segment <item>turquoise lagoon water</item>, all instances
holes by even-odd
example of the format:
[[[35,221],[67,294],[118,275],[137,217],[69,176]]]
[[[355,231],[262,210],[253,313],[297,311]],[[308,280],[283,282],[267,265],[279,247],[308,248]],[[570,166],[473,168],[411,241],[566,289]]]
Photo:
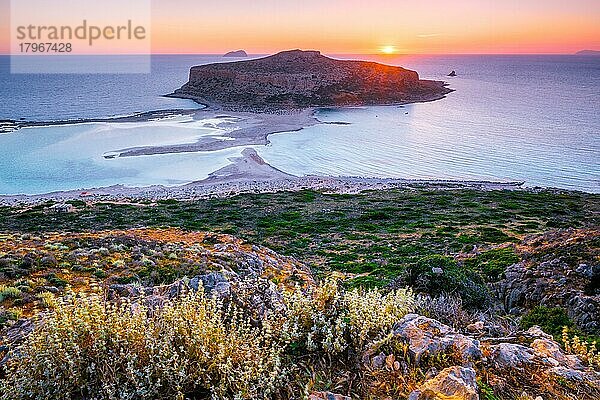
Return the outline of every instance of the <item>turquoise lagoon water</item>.
[[[455,91],[440,101],[412,105],[318,110],[318,118],[323,121],[348,123],[318,125],[294,132],[271,135],[268,146],[253,146],[266,161],[278,168],[296,175],[315,174],[434,179],[522,180],[529,186],[546,186],[600,193],[600,58],[569,56],[406,56],[372,59],[417,70],[423,78],[446,80]],[[216,127],[178,116],[170,120],[135,123],[93,123],[29,128],[0,136],[0,194],[33,193],[121,184],[136,186],[155,184],[178,184],[204,178],[211,172],[229,163],[229,158],[239,155],[243,148],[234,148],[221,151],[105,159],[105,153],[128,147],[193,142],[202,135],[218,135],[230,126]],[[213,56],[162,56],[154,58],[151,75],[18,75],[10,75],[4,67],[6,60],[0,57],[0,119],[59,120],[129,114],[138,111],[195,107],[188,101],[159,97],[185,83],[189,66],[223,60]],[[450,70],[456,70],[458,77],[445,77]]]
[[[229,149],[213,152],[157,155],[106,159],[115,151],[140,146],[151,146],[192,143],[202,136],[210,135],[219,137],[228,127],[226,123],[219,129],[212,127],[216,121],[208,120],[194,121],[189,117],[177,117],[167,120],[143,123],[93,123],[27,128],[8,134],[0,135],[2,154],[0,161],[0,192],[7,194],[22,193],[43,193],[60,190],[111,186],[117,184],[132,186],[147,186],[155,184],[173,185],[182,184],[207,177],[209,173],[230,164],[229,158],[239,156],[239,149]]]

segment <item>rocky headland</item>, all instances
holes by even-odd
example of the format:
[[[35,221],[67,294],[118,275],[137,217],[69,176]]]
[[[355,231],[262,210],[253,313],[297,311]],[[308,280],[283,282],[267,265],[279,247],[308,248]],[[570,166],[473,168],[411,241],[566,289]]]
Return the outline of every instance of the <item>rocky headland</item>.
[[[322,55],[317,51],[290,50],[260,59],[228,63],[220,63],[196,66],[191,69],[188,83],[168,96],[192,99],[204,104],[234,110],[261,111],[328,106],[352,106],[397,104],[430,101],[442,98],[451,91],[442,81],[421,80],[417,72],[398,67],[373,62],[349,60],[337,60]]]

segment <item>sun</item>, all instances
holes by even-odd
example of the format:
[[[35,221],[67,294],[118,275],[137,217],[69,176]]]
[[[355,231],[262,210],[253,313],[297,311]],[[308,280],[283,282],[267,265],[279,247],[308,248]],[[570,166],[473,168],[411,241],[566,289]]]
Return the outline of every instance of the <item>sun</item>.
[[[384,46],[380,48],[380,51],[385,54],[392,54],[396,53],[396,48],[393,46],[391,46],[387,45],[389,46]]]

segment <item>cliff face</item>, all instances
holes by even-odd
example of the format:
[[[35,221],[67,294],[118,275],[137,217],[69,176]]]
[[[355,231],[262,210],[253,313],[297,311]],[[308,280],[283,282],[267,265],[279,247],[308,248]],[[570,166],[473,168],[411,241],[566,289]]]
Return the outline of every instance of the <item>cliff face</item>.
[[[300,108],[316,106],[371,105],[427,101],[440,98],[451,91],[444,86],[443,82],[420,80],[416,72],[399,67],[385,65],[373,62],[336,60],[323,56],[317,51],[292,50],[255,60],[227,63],[212,64],[193,67],[190,73],[189,82],[175,92],[172,96],[193,98],[200,102],[222,106],[227,108],[262,109]]]

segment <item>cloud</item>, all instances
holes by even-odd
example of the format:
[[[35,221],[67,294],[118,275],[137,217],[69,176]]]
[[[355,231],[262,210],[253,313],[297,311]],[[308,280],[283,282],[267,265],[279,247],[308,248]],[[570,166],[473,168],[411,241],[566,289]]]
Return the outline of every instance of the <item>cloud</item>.
[[[429,34],[418,34],[417,37],[420,38],[426,38],[442,36],[444,34],[440,33],[433,33]]]

